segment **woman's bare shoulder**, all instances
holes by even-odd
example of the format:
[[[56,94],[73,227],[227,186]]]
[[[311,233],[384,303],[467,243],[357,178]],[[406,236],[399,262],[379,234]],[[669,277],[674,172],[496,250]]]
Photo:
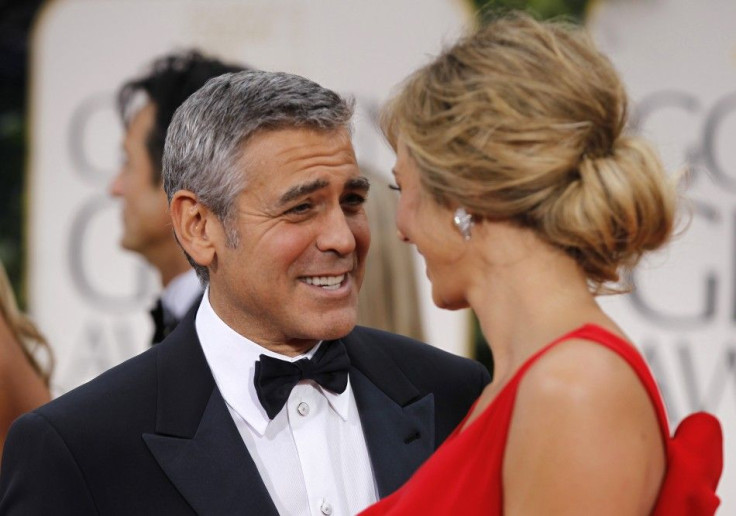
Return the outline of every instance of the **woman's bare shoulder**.
[[[576,338],[559,343],[540,357],[529,369],[525,375],[519,389],[528,396],[541,396],[545,403],[553,402],[578,404],[595,403],[626,394],[647,394],[633,367],[620,355],[607,347],[588,340]]]
[[[581,339],[571,339],[555,346],[533,364],[521,380],[511,425],[504,467],[504,478],[509,481],[510,503],[529,498],[525,503],[550,503],[565,513],[569,508],[563,496],[572,497],[576,506],[601,514],[601,506],[610,507],[612,514],[646,512],[654,501],[664,469],[664,449],[655,408],[638,376],[626,360],[606,347]],[[533,493],[519,487],[522,478],[527,478],[529,486],[536,485]],[[533,511],[533,506],[525,505],[524,510]]]

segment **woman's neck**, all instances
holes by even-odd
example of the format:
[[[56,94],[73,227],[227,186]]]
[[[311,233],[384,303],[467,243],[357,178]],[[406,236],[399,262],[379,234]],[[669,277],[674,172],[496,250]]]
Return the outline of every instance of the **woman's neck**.
[[[527,230],[514,228],[508,239],[495,237],[486,239],[486,252],[482,254],[481,265],[467,296],[468,302],[475,312],[494,359],[494,384],[503,383],[534,353],[552,340],[586,322],[598,322],[606,319],[588,288],[583,271],[571,257],[537,238]]]

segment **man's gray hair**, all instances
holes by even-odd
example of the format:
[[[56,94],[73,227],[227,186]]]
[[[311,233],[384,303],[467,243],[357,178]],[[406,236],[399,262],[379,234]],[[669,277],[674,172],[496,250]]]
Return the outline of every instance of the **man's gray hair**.
[[[168,128],[162,163],[163,183],[169,202],[178,190],[189,190],[223,222],[228,236],[228,245],[238,247],[238,234],[234,224],[236,198],[247,186],[246,174],[242,169],[242,157],[246,142],[255,135],[263,131],[296,128],[304,128],[327,131],[349,129],[354,102],[301,76],[284,73],[260,71],[246,71],[226,74],[210,80],[183,103],[177,110]],[[204,284],[209,281],[208,271],[188,257]]]

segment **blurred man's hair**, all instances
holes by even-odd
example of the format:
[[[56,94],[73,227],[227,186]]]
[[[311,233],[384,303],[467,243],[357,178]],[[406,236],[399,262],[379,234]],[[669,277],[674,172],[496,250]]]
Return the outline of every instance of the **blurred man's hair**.
[[[141,93],[145,94],[146,100],[152,102],[156,107],[154,125],[146,141],[148,152],[154,167],[154,182],[158,184],[161,180],[161,166],[164,146],[167,129],[176,110],[188,97],[200,88],[210,79],[226,73],[248,70],[247,66],[228,64],[214,58],[208,57],[196,50],[189,50],[163,56],[154,61],[146,74],[126,82],[119,91],[117,99],[119,112],[126,126],[136,107],[140,107],[137,99]]]

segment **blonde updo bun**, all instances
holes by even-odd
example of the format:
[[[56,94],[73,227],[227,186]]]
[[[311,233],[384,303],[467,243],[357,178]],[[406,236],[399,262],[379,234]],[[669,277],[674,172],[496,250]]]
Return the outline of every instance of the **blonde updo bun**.
[[[560,22],[540,22],[523,13],[496,19],[462,40],[408,78],[399,92],[382,111],[382,130],[395,148],[400,137],[419,166],[422,186],[441,204],[464,207],[477,216],[493,220],[510,220],[535,230],[540,237],[565,251],[581,265],[594,289],[600,290],[604,283],[618,281],[620,269],[633,267],[644,252],[658,248],[667,241],[673,229],[676,192],[652,146],[640,138],[622,134],[626,123],[627,103],[624,88],[610,61],[598,51],[581,28]]]

